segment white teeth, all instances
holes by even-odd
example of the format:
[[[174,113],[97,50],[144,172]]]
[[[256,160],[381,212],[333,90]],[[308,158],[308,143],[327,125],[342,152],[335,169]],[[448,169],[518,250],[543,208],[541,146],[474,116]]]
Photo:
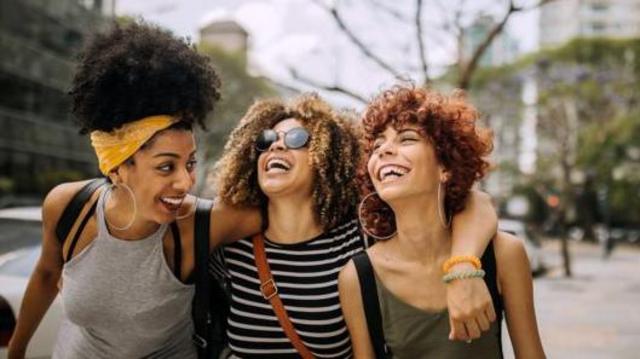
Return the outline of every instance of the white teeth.
[[[162,197],[161,200],[171,205],[176,205],[176,206],[181,204],[184,198],[184,197],[175,198],[169,197]]]
[[[381,181],[386,181],[384,180],[388,179],[398,178],[403,176],[410,171],[404,167],[393,165],[386,165],[381,167],[379,171],[379,175],[378,176]]]
[[[276,170],[283,171],[287,171],[291,168],[291,164],[287,161],[281,158],[273,158],[268,161],[266,165],[266,169],[267,171]]]

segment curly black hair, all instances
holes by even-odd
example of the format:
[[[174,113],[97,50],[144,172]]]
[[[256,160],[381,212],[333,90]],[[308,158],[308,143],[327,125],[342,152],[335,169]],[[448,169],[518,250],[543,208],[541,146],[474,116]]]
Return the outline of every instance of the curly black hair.
[[[125,25],[114,25],[110,31],[96,35],[87,45],[79,59],[79,64],[69,93],[73,99],[73,112],[83,134],[96,130],[109,132],[120,127],[124,124],[144,117],[163,114],[176,116],[190,128],[195,122],[204,128],[204,120],[207,114],[214,109],[214,104],[220,97],[220,80],[206,56],[198,54],[193,46],[185,40],[177,38],[168,31],[139,21]]]

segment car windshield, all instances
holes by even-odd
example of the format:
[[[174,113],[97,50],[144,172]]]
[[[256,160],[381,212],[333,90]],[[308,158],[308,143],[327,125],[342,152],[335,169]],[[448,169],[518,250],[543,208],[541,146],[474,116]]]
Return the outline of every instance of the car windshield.
[[[14,276],[25,277],[29,277],[33,270],[39,257],[40,247],[38,246],[31,247],[11,252],[0,256],[0,275]]]
[[[40,250],[40,244],[42,240],[42,224],[39,218],[33,215],[40,212],[39,208],[26,208],[22,209],[4,209],[0,210],[0,275],[4,275],[26,277],[30,275],[38,259]]]
[[[19,249],[30,247],[39,244],[42,239],[42,221],[22,218],[9,218],[0,216],[0,255]]]

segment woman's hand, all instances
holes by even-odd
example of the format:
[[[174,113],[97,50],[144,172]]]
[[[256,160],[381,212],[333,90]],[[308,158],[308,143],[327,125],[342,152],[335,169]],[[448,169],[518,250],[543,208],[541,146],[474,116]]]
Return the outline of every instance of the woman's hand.
[[[462,340],[466,341],[479,338],[483,332],[488,330],[492,322],[496,320],[496,315],[490,294],[486,285],[482,278],[472,278],[468,279],[461,279],[455,280],[447,284],[447,302],[449,314],[450,329],[449,340]],[[470,263],[460,263],[452,268],[452,271],[462,271],[472,270],[476,269]]]

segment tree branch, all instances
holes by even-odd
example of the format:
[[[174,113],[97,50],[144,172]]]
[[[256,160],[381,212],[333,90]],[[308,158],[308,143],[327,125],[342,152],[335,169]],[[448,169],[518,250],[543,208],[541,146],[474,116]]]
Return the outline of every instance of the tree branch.
[[[464,41],[466,32],[462,24],[463,9],[464,5],[464,0],[459,3],[459,7],[455,10],[451,25],[455,29],[456,33],[457,59],[457,64],[462,73],[462,69],[464,61],[463,55],[464,51]]]
[[[339,28],[356,47],[368,58],[377,64],[382,68],[391,74],[397,79],[403,79],[402,75],[390,65],[381,58],[374,54],[353,32],[346,24],[338,11],[336,7],[328,7],[320,3],[319,0],[313,0],[313,2],[327,11],[332,17],[334,21],[338,26]]]
[[[389,15],[397,20],[402,21],[400,22],[410,23],[411,21],[412,20],[400,12],[395,10],[387,5],[386,3],[375,0],[370,0],[371,3],[376,7],[382,10]]]
[[[509,5],[509,9],[500,22],[496,24],[483,41],[474,51],[470,61],[463,68],[458,83],[458,87],[462,89],[468,89],[472,76],[476,69],[481,58],[498,35],[502,33],[508,20],[514,13],[531,10],[542,6],[555,0],[542,0],[536,5],[529,7],[517,7],[514,2],[514,0],[510,0]]]
[[[276,85],[285,89],[293,92],[300,93],[304,92],[304,90],[293,85],[289,84],[276,80],[272,78],[269,78],[269,82],[270,82]]]
[[[421,17],[423,5],[423,0],[417,0],[416,7],[415,21],[416,27],[416,33],[419,52],[419,58],[421,63],[421,67],[424,78],[424,85],[428,85],[430,81],[428,71],[428,67],[425,53],[425,49],[422,25],[422,17]]]
[[[306,85],[311,86],[315,88],[332,92],[340,93],[358,101],[365,105],[368,102],[366,98],[352,91],[340,86],[336,84],[332,85],[322,84],[314,80],[302,76],[293,68],[289,66],[289,71],[291,75],[295,80],[300,82]]]

